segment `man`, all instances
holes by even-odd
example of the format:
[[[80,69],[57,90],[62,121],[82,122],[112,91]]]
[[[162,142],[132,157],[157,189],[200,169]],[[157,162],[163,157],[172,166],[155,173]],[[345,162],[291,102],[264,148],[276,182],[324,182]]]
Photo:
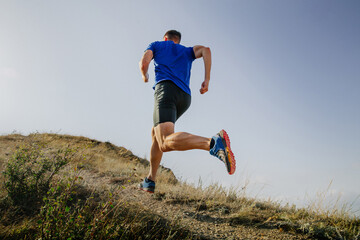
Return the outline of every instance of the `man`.
[[[210,154],[217,157],[226,164],[228,173],[232,175],[235,171],[236,165],[235,159],[230,147],[230,141],[227,133],[223,130],[211,138],[207,138],[184,132],[174,132],[174,125],[178,118],[187,110],[190,105],[191,99],[191,92],[189,86],[190,77],[192,62],[198,58],[203,58],[205,70],[205,77],[200,89],[200,93],[203,94],[207,92],[209,87],[211,64],[211,53],[210,48],[198,45],[193,47],[187,47],[180,45],[181,37],[181,33],[175,30],[170,30],[164,34],[163,41],[157,41],[150,44],[146,50],[139,64],[144,83],[149,81],[148,68],[150,63],[154,58],[155,70],[155,92],[154,96],[155,100],[153,117],[154,125],[152,129],[152,143],[150,155],[150,170],[148,175],[139,186],[140,189],[154,194],[155,187],[156,175],[164,152],[172,151],[176,150],[181,151],[195,149],[200,149],[210,151]]]

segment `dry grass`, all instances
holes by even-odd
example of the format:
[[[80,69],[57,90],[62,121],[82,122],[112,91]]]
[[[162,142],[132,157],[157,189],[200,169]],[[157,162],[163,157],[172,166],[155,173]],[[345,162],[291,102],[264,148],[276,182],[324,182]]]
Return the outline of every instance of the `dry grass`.
[[[261,228],[276,228],[283,231],[306,234],[316,239],[351,239],[356,240],[360,239],[360,220],[349,214],[348,208],[344,208],[340,211],[334,206],[330,209],[312,205],[306,208],[297,209],[296,206],[282,206],[278,203],[271,201],[259,201],[255,199],[246,198],[241,192],[239,197],[236,191],[227,191],[223,188],[217,185],[210,186],[204,189],[198,188],[185,184],[180,184],[170,187],[166,185],[160,187],[155,196],[165,202],[180,204],[193,207],[199,212],[205,212],[219,222],[226,222],[234,226],[251,226]]]
[[[81,179],[76,190],[77,197],[84,204],[90,199],[88,203],[95,211],[88,216],[100,216],[95,205],[100,204],[109,207],[109,202],[116,202],[114,209],[105,219],[109,227],[122,226],[118,230],[129,236],[135,237],[150,231],[153,237],[158,235],[158,239],[202,239],[202,236],[191,230],[191,226],[194,222],[185,222],[184,213],[189,213],[192,220],[204,220],[225,225],[235,230],[241,227],[260,229],[277,229],[279,233],[286,232],[303,235],[316,239],[360,239],[360,220],[349,215],[349,209],[346,205],[340,211],[337,205],[323,207],[327,195],[321,195],[320,200],[305,208],[299,209],[294,206],[282,206],[278,203],[270,201],[260,201],[246,196],[245,188],[229,190],[215,184],[209,187],[196,186],[178,182],[171,170],[164,168],[160,169],[156,193],[152,197],[155,205],[162,206],[177,206],[177,210],[167,215],[159,215],[155,210],[145,206],[144,201],[149,201],[148,196],[132,195],[134,186],[148,173],[148,161],[132,154],[129,150],[114,145],[108,142],[101,142],[83,137],[52,134],[32,134],[28,136],[14,135],[0,136],[0,165],[3,170],[7,161],[19,146],[35,142],[45,144],[44,151],[49,153],[58,149],[71,148],[75,151],[72,161],[60,173],[54,180],[59,183],[64,179],[74,179],[75,175]],[[5,209],[7,203],[3,201],[1,207],[0,237],[12,238],[28,236],[30,240],[38,232],[37,223],[39,216],[23,218],[19,221],[12,221],[16,216],[16,212],[11,212],[12,208]],[[0,196],[5,198],[6,192],[1,188]],[[83,205],[78,205],[78,209],[85,209]],[[150,235],[142,239],[151,239]],[[4,180],[1,174],[0,181]],[[179,232],[183,233],[181,238]]]
[[[2,198],[0,205],[0,239],[60,239],[136,239],[140,237],[147,239],[155,238],[160,239],[194,239],[190,231],[178,225],[177,219],[160,216],[144,208],[140,202],[128,202],[121,190],[130,184],[139,182],[147,170],[148,161],[137,157],[124,148],[115,146],[110,143],[103,143],[85,138],[47,134],[32,134],[27,137],[19,135],[0,136],[1,147],[0,152],[1,162],[3,167],[7,165],[7,161],[19,147],[34,144],[43,146],[42,153],[49,156],[59,149],[72,148],[74,152],[71,162],[54,177],[51,189],[43,202],[41,209],[33,209],[32,213],[24,216],[8,198]],[[163,182],[173,183],[177,181],[171,171],[162,168]],[[1,194],[5,197],[5,190],[2,185]],[[63,189],[57,193],[58,188]],[[51,214],[49,219],[47,214]],[[92,227],[91,231],[87,228]]]

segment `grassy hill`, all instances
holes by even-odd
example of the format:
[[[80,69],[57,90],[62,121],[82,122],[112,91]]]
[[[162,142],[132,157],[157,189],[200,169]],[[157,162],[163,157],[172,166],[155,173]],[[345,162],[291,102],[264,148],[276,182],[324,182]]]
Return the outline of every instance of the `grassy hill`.
[[[317,211],[310,209],[298,209],[294,206],[283,207],[276,203],[259,201],[245,196],[240,192],[226,190],[216,185],[206,188],[194,187],[178,181],[170,169],[161,167],[157,183],[156,194],[150,194],[137,190],[137,185],[148,172],[148,161],[133,155],[130,151],[107,142],[101,142],[83,137],[52,134],[32,134],[28,136],[14,134],[0,137],[0,166],[2,173],[0,177],[0,239],[360,239],[360,220],[337,210]]]

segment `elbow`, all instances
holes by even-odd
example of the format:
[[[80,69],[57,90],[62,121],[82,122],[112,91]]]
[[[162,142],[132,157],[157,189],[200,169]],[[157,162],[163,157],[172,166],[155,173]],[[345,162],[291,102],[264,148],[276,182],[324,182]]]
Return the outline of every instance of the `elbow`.
[[[211,51],[209,47],[203,47],[201,50],[201,57],[206,57],[211,56]]]
[[[209,47],[205,47],[204,51],[208,54],[211,54],[211,49]]]

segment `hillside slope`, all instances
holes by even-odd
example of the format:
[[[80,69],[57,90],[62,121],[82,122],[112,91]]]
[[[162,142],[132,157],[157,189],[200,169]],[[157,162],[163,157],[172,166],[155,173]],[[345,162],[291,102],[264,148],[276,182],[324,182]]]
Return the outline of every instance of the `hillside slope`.
[[[2,172],[6,167],[7,162],[21,146],[27,146],[35,143],[42,146],[42,150],[45,154],[66,148],[71,148],[73,153],[71,161],[59,173],[55,181],[75,176],[82,190],[76,196],[86,204],[88,199],[93,199],[97,204],[103,201],[118,209],[126,209],[126,217],[122,235],[112,235],[114,239],[128,239],[141,237],[141,239],[289,239],[359,239],[360,220],[344,216],[340,218],[336,216],[322,216],[318,214],[296,209],[294,206],[285,208],[270,202],[260,202],[255,199],[248,199],[236,192],[226,191],[217,185],[204,189],[196,188],[177,181],[171,170],[161,167],[155,194],[149,194],[137,189],[137,185],[147,173],[148,161],[132,154],[129,150],[114,145],[108,142],[101,142],[83,137],[52,134],[33,134],[26,136],[14,135],[0,136],[0,165]],[[0,238],[13,239],[20,237],[31,239],[36,235],[37,230],[36,221],[40,222],[38,213],[25,217],[20,217],[6,209],[1,209]],[[113,219],[106,215],[106,224],[110,226]],[[1,196],[6,199],[6,191],[2,186]],[[86,239],[98,239],[92,235],[89,235]],[[115,221],[119,221],[121,215],[112,214],[119,217]],[[18,220],[8,217],[17,216]],[[3,182],[5,176],[1,176]]]

